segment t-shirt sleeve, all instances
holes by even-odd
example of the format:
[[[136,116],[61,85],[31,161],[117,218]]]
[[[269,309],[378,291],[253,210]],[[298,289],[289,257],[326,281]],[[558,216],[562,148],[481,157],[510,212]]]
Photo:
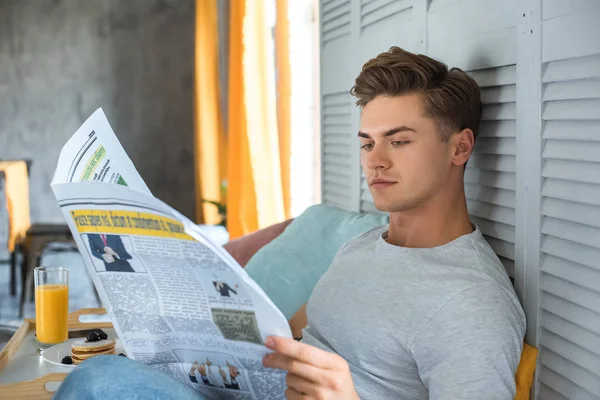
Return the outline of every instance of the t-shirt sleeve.
[[[411,344],[410,349],[416,362],[421,379],[429,391],[429,400],[457,399],[489,399],[508,400],[514,398],[516,389],[515,374],[520,360],[525,330],[525,319],[522,309],[513,296],[497,285],[492,283],[477,285],[460,292],[445,304],[420,331]]]

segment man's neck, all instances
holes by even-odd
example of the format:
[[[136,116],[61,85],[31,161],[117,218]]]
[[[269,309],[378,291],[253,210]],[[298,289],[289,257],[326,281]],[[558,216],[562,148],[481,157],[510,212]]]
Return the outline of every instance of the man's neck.
[[[472,232],[473,228],[469,218],[464,191],[460,190],[452,196],[438,196],[412,210],[390,213],[390,227],[387,238],[388,243],[398,246],[416,248],[431,248],[446,244],[464,235]]]

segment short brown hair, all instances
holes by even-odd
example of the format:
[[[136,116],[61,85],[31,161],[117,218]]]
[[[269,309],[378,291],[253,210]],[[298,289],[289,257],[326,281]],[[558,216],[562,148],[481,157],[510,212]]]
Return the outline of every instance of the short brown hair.
[[[476,138],[478,132],[482,110],[480,89],[476,82],[462,70],[457,68],[448,69],[446,65],[427,56],[414,54],[397,47],[393,47],[388,51],[380,54],[366,63],[356,80],[351,92],[357,99],[356,105],[363,107],[377,96],[387,96],[391,97],[412,93],[421,94],[424,103],[425,115],[435,120],[441,140],[448,140],[452,133],[468,128],[472,130]]]

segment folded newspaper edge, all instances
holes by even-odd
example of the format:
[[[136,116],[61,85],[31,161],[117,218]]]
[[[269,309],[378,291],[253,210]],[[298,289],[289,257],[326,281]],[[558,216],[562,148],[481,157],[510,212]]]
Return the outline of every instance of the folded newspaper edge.
[[[261,359],[268,351],[263,343],[268,335],[291,337],[291,331],[285,317],[247,272],[220,246],[211,242],[193,222],[160,200],[154,197],[117,139],[102,109],[98,109],[88,118],[63,147],[51,186],[85,263],[86,267],[128,356],[156,368],[204,394],[205,398],[272,399],[284,398],[285,372],[263,368]]]

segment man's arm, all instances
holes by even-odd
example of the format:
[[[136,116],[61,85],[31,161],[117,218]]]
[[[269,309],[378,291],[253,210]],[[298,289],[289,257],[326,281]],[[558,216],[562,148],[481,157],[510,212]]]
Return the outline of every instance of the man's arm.
[[[455,399],[481,399],[484,394],[486,399],[508,400],[514,398],[516,389],[515,374],[519,363],[525,330],[525,322],[523,312],[519,305],[514,303],[512,297],[499,286],[491,283],[474,286],[458,294],[444,305],[420,331],[410,347],[423,383],[428,387],[430,400]]]
[[[104,260],[102,256],[104,253],[103,249],[102,251],[97,247],[95,241],[92,239],[98,237],[98,235],[96,234],[88,234],[88,240],[90,248],[91,251],[93,256],[101,260]]]
[[[289,321],[289,323],[292,333],[293,337],[298,339],[302,337],[302,331],[308,324],[307,320],[306,311],[306,302],[292,317]]]

